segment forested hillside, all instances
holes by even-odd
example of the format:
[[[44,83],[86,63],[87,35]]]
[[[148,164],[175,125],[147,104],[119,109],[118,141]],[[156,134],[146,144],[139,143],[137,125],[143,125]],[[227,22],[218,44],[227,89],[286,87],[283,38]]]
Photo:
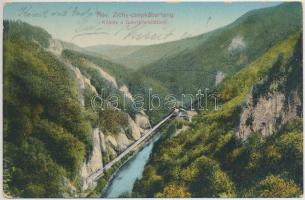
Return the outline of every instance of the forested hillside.
[[[42,48],[48,47],[50,35],[40,28],[30,26],[21,22],[12,22],[4,21],[4,111],[4,172],[5,190],[13,196],[34,197],[58,197],[68,192],[67,179],[77,182],[77,174],[84,159],[90,155],[92,149],[91,128],[89,121],[84,114],[79,101],[79,96],[76,85],[69,70],[53,56]]]
[[[272,46],[290,35],[299,31],[302,25],[302,10],[300,2],[284,3],[277,6],[261,9],[253,10],[240,17],[233,23],[210,32],[193,37],[171,42],[153,45],[144,46],[126,47],[99,46],[85,48],[89,51],[102,55],[106,55],[113,51],[112,48],[117,50],[119,54],[113,54],[111,60],[136,70],[134,77],[144,76],[148,83],[158,87],[162,86],[162,90],[175,94],[188,93],[195,93],[200,88],[212,88],[219,82],[218,77],[229,77],[256,59],[268,50]],[[128,55],[120,56],[121,51]]]
[[[3,177],[4,193],[9,197],[99,197],[116,171],[132,152],[105,171],[105,167],[140,139],[170,112],[174,113],[169,120],[159,128],[161,134],[154,146],[146,164],[143,175],[133,186],[133,192],[125,195],[134,197],[300,197],[303,193],[303,88],[302,5],[299,1],[250,11],[225,27],[194,37],[157,45],[117,47],[111,46],[85,48],[53,38],[46,30],[21,21],[4,20],[3,49]],[[193,94],[206,89],[217,97],[218,109],[190,111],[188,99],[183,106],[180,98],[185,94]],[[168,108],[165,98],[168,94],[177,98],[175,109]],[[93,183],[87,183],[87,178],[99,171],[106,172]],[[160,102],[152,102],[152,94],[157,94]],[[158,110],[150,109],[151,105],[160,103]],[[145,141],[132,151],[137,150],[149,142]],[[117,55],[108,56],[117,50]],[[143,104],[139,110],[135,105]]]
[[[96,54],[104,57],[107,58],[107,59],[125,66],[131,68],[131,69],[135,69],[140,66],[138,66],[133,63],[129,63],[126,59],[126,57],[135,52],[146,46],[135,45],[129,46],[109,45],[97,45],[93,46],[90,46],[85,48],[87,51],[92,52]]]
[[[142,111],[132,108],[133,97],[126,86],[129,70],[101,58],[67,49],[63,47],[61,42],[57,42],[44,30],[20,21],[4,21],[4,173],[4,179],[5,193],[14,197],[60,197],[79,196],[86,187],[85,179],[91,174],[112,160],[134,142],[139,139],[146,129],[150,128],[150,122],[148,116]],[[93,108],[92,98],[97,96],[102,97],[105,102],[104,109],[100,109],[99,101],[94,103],[99,107]],[[107,96],[113,94],[121,97],[116,107],[107,100]]]
[[[211,91],[226,78],[229,78],[237,72],[253,62],[276,44],[286,38],[290,35],[299,32],[302,26],[302,15],[301,4],[297,3],[284,3],[277,6],[250,11],[229,25],[208,33],[203,34],[195,37],[168,43],[143,47],[134,53],[134,59],[143,59],[147,61],[147,64],[143,65],[137,70],[133,71],[129,76],[128,86],[133,94],[141,93],[148,97],[148,88],[152,88],[162,99],[168,94],[174,94],[177,99],[181,100],[181,94],[191,94],[195,95],[199,89],[209,88]],[[147,111],[153,121],[166,113],[166,109],[162,109],[158,112],[153,112]],[[149,64],[148,56],[157,54],[160,55],[157,59]],[[236,91],[229,91],[233,94]],[[186,99],[187,104],[189,99]]]
[[[129,92],[133,95],[141,95],[144,99],[144,104],[143,109],[146,109],[146,114],[150,117],[150,121],[155,124],[158,120],[171,111],[165,108],[161,104],[161,109],[157,110],[149,110],[149,89],[151,89],[153,94],[156,94],[163,98],[169,93],[167,89],[158,81],[156,81],[151,78],[147,77],[141,72],[134,70],[129,69],[123,66],[113,63],[102,58],[98,56],[86,55],[86,54],[75,51],[69,49],[65,49],[62,53],[63,58],[68,59],[71,63],[79,68],[83,75],[89,78],[99,94],[103,88],[104,92],[104,98],[112,94],[120,95],[119,102],[119,107],[123,109],[123,103],[125,104],[126,111],[133,117],[139,110],[137,110],[133,107],[132,103],[129,98],[125,103],[123,102],[124,95],[121,90],[122,87],[127,87]],[[109,83],[109,80],[105,80],[101,79],[99,73],[97,69],[92,68],[92,64],[99,66],[113,77],[115,77],[116,82]]]
[[[133,196],[140,197],[297,197],[301,195],[303,186],[302,159],[303,152],[302,109],[302,35],[298,33],[290,36],[283,41],[276,44],[264,54],[231,78],[224,81],[217,89],[220,100],[223,104],[220,110],[202,112],[190,126],[190,129],[170,138],[166,137],[156,145],[144,172],[143,178],[135,183]],[[263,134],[263,129],[256,129],[252,127],[251,132],[246,136],[238,134],[241,121],[246,120],[249,127],[256,121],[256,115],[243,120],[241,113],[253,106],[253,116],[256,112],[254,105],[247,103],[253,99],[258,105],[260,101],[272,102],[274,93],[279,99],[280,105],[270,119],[263,122],[267,124],[274,124],[272,131],[267,135]],[[171,134],[173,129],[170,127],[164,131],[165,135]],[[265,118],[264,114],[260,113],[259,118]],[[270,109],[263,112],[274,112]]]
[[[140,68],[139,70],[144,76],[161,83],[170,93],[177,94],[185,93],[183,94],[195,93],[200,88],[213,88],[217,82],[218,75],[229,77],[256,59],[267,51],[271,47],[278,42],[281,41],[290,35],[299,31],[302,25],[302,12],[300,3],[283,3],[278,6],[250,11],[231,24],[206,34],[185,40],[185,42],[194,40],[196,45],[190,47],[180,41],[174,42],[184,47],[189,47],[175,54],[168,55],[162,52],[171,44],[166,44],[160,45],[155,51],[161,53],[162,57],[155,61]],[[174,47],[173,53],[181,47]],[[147,52],[146,56],[151,55]],[[141,58],[141,55],[136,55]]]

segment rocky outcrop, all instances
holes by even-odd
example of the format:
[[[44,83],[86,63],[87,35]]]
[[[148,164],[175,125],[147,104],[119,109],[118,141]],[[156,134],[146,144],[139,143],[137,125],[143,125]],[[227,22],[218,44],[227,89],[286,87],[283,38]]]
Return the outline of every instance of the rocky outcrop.
[[[100,67],[93,63],[87,60],[86,61],[90,67],[94,68],[94,69],[98,70],[100,76],[105,80],[111,85],[117,89],[118,89],[118,85],[115,78],[105,71]]]
[[[49,40],[49,44],[50,44],[48,48],[49,51],[58,56],[61,54],[64,48],[60,40],[55,40],[57,39],[50,38]]]
[[[176,128],[178,129],[174,132],[172,137],[174,137],[180,134],[181,133],[186,131],[190,129],[190,127],[185,125],[183,125],[180,129]]]
[[[132,141],[128,139],[124,131],[122,129],[120,133],[119,131],[119,133],[114,135],[114,137],[117,143],[117,149],[115,149],[119,152],[121,152],[125,150],[132,142]]]
[[[67,191],[63,193],[63,198],[66,198],[77,197],[77,189],[73,186],[68,178],[64,177],[63,176],[64,184],[67,188]]]
[[[228,47],[228,51],[231,53],[237,52],[243,50],[245,47],[246,49],[246,44],[244,40],[244,37],[239,35],[238,35],[233,38],[232,39],[232,40]]]
[[[125,97],[129,98],[131,101],[134,101],[132,94],[130,93],[128,87],[126,85],[122,85],[124,86],[121,86],[119,90],[125,95]]]
[[[142,129],[138,126],[130,116],[128,116],[128,130],[125,132],[128,134],[129,138],[132,138],[133,140],[137,140],[141,137],[141,133]]]
[[[63,63],[71,71],[75,77],[75,80],[78,86],[80,99],[80,103],[84,106],[84,91],[87,87],[88,88],[95,94],[97,94],[96,88],[92,85],[90,79],[89,79],[80,72],[79,68],[76,67],[66,60],[61,57],[61,54],[64,48],[61,42],[61,41],[55,39],[51,39],[49,40],[50,44],[49,48],[47,50],[55,55],[59,61]]]
[[[81,105],[85,106],[84,92],[85,89],[88,88],[95,94],[97,94],[97,92],[94,86],[92,85],[90,80],[84,76],[82,74],[79,69],[75,67],[69,63],[66,62],[66,65],[74,72],[76,79],[76,81],[79,87],[78,87],[80,91],[80,99]]]
[[[81,176],[85,178],[86,177],[103,166],[102,157],[102,143],[100,134],[100,130],[97,128],[96,127],[93,131],[93,149],[92,154],[88,162],[83,164],[83,165],[81,169]]]
[[[186,112],[188,116],[190,122],[192,122],[193,117],[194,117],[199,114],[195,111],[188,111]]]
[[[143,111],[134,117],[134,119],[127,113],[123,113],[127,115],[128,119],[127,125],[125,124],[118,133],[112,133],[106,130],[105,127],[97,127],[96,122],[92,123],[92,149],[91,153],[82,164],[79,171],[79,178],[76,184],[80,183],[81,187],[81,191],[78,191],[78,187],[76,187],[74,182],[64,177],[64,184],[67,189],[63,195],[65,198],[88,196],[87,192],[88,187],[96,187],[97,182],[92,183],[88,182],[88,177],[98,170],[102,169],[107,164],[120,154],[136,141],[140,139],[143,132],[144,134],[144,129],[150,128],[150,125],[148,117]],[[98,95],[96,88],[91,84],[90,77],[83,74],[77,65],[73,65],[69,58],[65,58],[61,55],[64,49],[71,49],[67,43],[51,38],[49,39],[50,46],[44,49],[49,52],[68,69],[72,78],[77,86],[78,90],[79,101],[88,114],[92,114],[92,118],[94,121],[97,116],[87,109],[90,102],[84,102],[91,100],[87,98],[90,95]],[[96,65],[89,59],[84,59],[87,65],[87,66],[97,70],[100,80],[112,90],[120,93],[124,95],[126,99],[132,102],[134,99],[128,88],[125,84],[119,85],[116,79],[116,77],[108,73],[103,66]]]
[[[135,115],[135,120],[131,118],[127,112],[128,121],[127,126],[121,128],[120,133],[115,133],[107,132],[103,133],[101,129],[94,127],[92,132],[93,146],[92,152],[88,160],[83,162],[79,173],[83,180],[83,189],[87,187],[86,178],[94,172],[100,169],[107,163],[126,149],[134,142],[141,138],[141,134],[144,133],[144,129],[150,128],[150,125],[148,117],[143,111]],[[85,106],[85,99],[84,95],[86,90],[90,90],[94,94],[98,94],[97,90],[91,83],[90,79],[83,74],[81,72],[77,67],[73,65],[67,60],[61,57],[64,47],[60,40],[50,39],[50,46],[47,50],[55,55],[57,59],[65,65],[71,72],[78,87],[81,106]],[[105,71],[99,66],[87,60],[86,61],[89,66],[98,70],[100,77],[114,89],[119,91],[123,94],[131,101],[133,101],[132,95],[126,85],[119,87],[115,78]],[[68,197],[74,192],[74,188],[71,186],[71,191],[65,195]],[[66,185],[70,184],[68,180]]]
[[[221,71],[217,71],[217,73],[215,77],[215,86],[216,86],[224,80],[225,76],[225,74]]]
[[[135,122],[140,128],[145,129],[149,129],[151,126],[147,115],[142,111],[138,113],[135,116]]]
[[[106,138],[106,145],[108,145],[114,149],[116,149],[118,144],[117,143],[115,138],[111,135],[107,135]]]
[[[120,154],[134,142],[139,139],[140,139],[142,130],[128,114],[128,126],[125,131],[122,127],[119,133],[112,133],[108,132],[105,134],[98,128],[94,128],[92,133],[93,141],[93,150],[90,159],[86,162],[84,162],[81,168],[80,173],[84,180],[91,174],[104,166],[107,163],[103,163],[103,156],[107,154],[107,162],[109,158],[113,158]],[[83,183],[83,188],[88,188],[85,181]]]
[[[108,148],[115,150],[116,154],[121,152],[125,150],[127,147],[133,143],[133,141],[128,138],[125,132],[121,129],[120,133],[112,134],[107,135],[105,141],[106,139],[106,145],[108,145]]]
[[[248,96],[246,105],[244,107],[241,114],[239,126],[237,132],[237,137],[243,140],[247,139],[251,133],[255,132],[259,132],[264,136],[268,136],[281,127],[281,125],[291,120],[301,117],[299,112],[302,102],[298,95],[296,91],[293,91],[287,98],[284,94],[279,92],[269,93],[265,96],[261,97],[258,99],[253,99],[252,95]]]
[[[100,136],[99,134],[100,138],[100,144],[102,153],[105,153],[107,150],[106,142],[105,135],[104,136],[103,132],[100,131]]]

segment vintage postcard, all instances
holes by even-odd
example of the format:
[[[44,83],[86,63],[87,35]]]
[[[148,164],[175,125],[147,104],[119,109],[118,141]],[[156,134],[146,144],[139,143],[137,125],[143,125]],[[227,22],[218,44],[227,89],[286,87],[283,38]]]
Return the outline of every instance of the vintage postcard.
[[[3,74],[1,95],[3,102],[2,138],[3,165],[2,174],[3,198],[229,198],[253,198],[286,197],[301,198],[303,194],[303,19],[302,2],[182,2],[104,2],[100,1],[38,2],[17,2],[7,1],[3,6]]]

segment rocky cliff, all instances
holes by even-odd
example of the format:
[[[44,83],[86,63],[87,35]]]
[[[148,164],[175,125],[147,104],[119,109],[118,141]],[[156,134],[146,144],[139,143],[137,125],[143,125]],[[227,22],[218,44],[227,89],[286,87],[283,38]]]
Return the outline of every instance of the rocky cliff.
[[[119,131],[115,133],[108,130],[104,131],[100,129],[104,127],[97,127],[93,125],[92,130],[93,149],[91,154],[87,160],[83,164],[80,171],[80,176],[84,179],[110,161],[122,152],[135,141],[139,139],[146,129],[150,129],[150,124],[148,116],[142,111],[138,112],[132,117],[127,113],[123,113],[123,111],[117,111],[122,113],[127,116],[127,123],[125,126],[121,127]],[[97,89],[95,87],[91,82],[90,77],[85,76],[78,67],[74,65],[67,59],[63,58],[61,54],[65,47],[61,41],[50,39],[50,47],[47,49],[51,52],[62,62],[69,68],[77,83],[79,91],[80,101],[83,106],[90,104],[89,100],[85,96],[86,90],[90,92],[93,95],[98,95]],[[84,60],[87,66],[98,71],[99,78],[105,82],[109,86],[125,95],[130,101],[134,101],[132,95],[126,85],[119,86],[115,77],[106,72],[102,67],[95,64],[88,60]]]
[[[258,132],[265,136],[269,136],[280,128],[282,124],[284,124],[289,121],[299,118],[301,118],[301,114],[299,110],[302,104],[302,99],[300,99],[298,93],[294,90],[288,98],[288,102],[287,102],[284,94],[279,92],[271,93],[264,97],[259,97],[256,104],[252,95],[249,95],[246,103],[241,114],[239,128],[238,126],[237,136],[244,140],[253,132]]]
[[[252,132],[260,133],[264,136],[269,136],[281,128],[281,126],[289,121],[302,118],[302,76],[300,76],[302,73],[302,42],[299,40],[290,59],[285,63],[282,55],[280,55],[270,70],[268,75],[265,77],[258,83],[254,85],[251,93],[247,97],[245,105],[243,107],[240,117],[240,121],[236,135],[244,141]]]

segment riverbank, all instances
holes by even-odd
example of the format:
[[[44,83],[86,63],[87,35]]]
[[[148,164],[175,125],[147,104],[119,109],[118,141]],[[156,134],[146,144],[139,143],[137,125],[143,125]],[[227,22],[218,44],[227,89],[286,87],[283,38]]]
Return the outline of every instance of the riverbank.
[[[155,137],[158,133],[158,132],[146,138],[145,139],[141,144],[139,144],[135,150],[130,152],[130,153],[123,157],[121,161],[119,161],[110,168],[99,178],[94,187],[95,188],[88,189],[83,193],[82,197],[92,197],[90,198],[100,197],[104,196],[104,194],[107,188],[120,169],[135,156],[144,148],[151,143],[146,141],[148,141]]]
[[[137,153],[136,153],[114,174],[113,178],[109,181],[108,186],[104,188],[103,195],[102,197],[111,198],[115,198],[119,197],[123,195],[128,197],[131,193],[133,188],[133,184],[135,183],[137,179],[140,179],[144,170],[144,168],[147,162],[148,161],[154,145],[156,141],[158,141],[161,135],[160,131],[154,135],[143,147],[139,149]]]

